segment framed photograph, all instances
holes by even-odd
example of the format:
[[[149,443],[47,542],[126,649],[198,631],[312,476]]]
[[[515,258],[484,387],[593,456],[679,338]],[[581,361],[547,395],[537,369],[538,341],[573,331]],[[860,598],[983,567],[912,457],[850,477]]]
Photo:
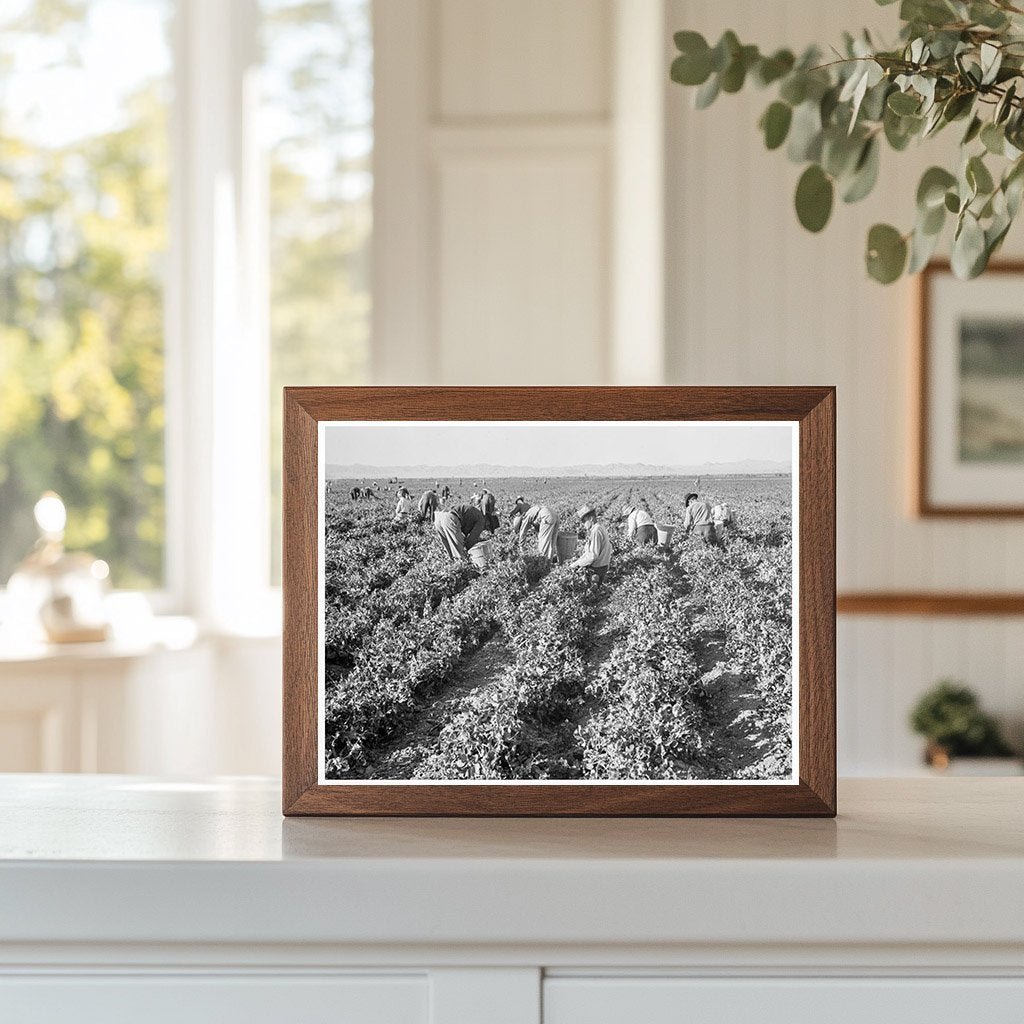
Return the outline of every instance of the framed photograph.
[[[933,263],[921,274],[919,303],[916,510],[920,516],[1024,516],[1024,263],[991,263],[983,276],[969,281],[959,281],[946,263]]]
[[[365,388],[286,388],[284,407],[284,814],[295,815],[623,816],[736,815],[832,816],[835,812],[835,397],[833,388]]]

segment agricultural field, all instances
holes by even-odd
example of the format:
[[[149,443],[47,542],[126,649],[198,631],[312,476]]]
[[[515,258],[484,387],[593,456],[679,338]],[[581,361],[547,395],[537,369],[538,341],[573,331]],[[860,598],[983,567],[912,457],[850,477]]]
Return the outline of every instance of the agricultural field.
[[[737,522],[721,550],[682,535],[683,499],[693,481],[676,478],[540,478],[485,481],[498,498],[499,529],[493,534],[495,557],[484,569],[447,560],[430,523],[394,521],[395,483],[375,480],[376,498],[352,499],[353,480],[329,480],[325,502],[325,773],[327,779],[679,780],[789,780],[792,770],[792,512],[789,476],[705,477],[700,496],[730,504]],[[575,529],[573,510],[585,501],[595,505],[612,538],[615,553],[604,585],[595,588],[582,571],[538,557],[533,534],[522,549],[510,526],[510,508],[518,494],[559,511],[564,529]],[[627,538],[621,507],[643,497],[657,522],[677,526],[668,548],[641,548]],[[449,479],[453,503],[467,502],[481,481]],[[404,480],[415,499],[434,481]]]

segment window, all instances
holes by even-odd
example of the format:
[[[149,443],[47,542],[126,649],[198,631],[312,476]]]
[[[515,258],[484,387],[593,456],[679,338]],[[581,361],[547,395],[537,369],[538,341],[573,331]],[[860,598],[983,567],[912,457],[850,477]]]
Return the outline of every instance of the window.
[[[33,0],[8,0],[0,17],[0,586],[36,538],[31,509],[43,490],[58,490],[69,508],[67,545],[89,550],[108,561],[115,586],[156,589],[164,581],[164,369],[162,268],[167,244],[169,94],[171,85],[170,0],[86,0],[73,4]]]
[[[269,167],[269,350],[272,549],[271,565],[276,583],[279,564],[280,508],[281,388],[286,385],[363,383],[367,380],[371,305],[369,265],[372,207],[372,41],[370,0],[263,0],[262,42],[263,58],[261,123]]]
[[[369,363],[373,120],[372,0],[10,0],[0,8],[0,588],[36,538],[31,509],[43,490],[56,489],[68,506],[67,545],[106,559],[114,587],[169,592],[160,605],[199,615],[211,625],[239,631],[271,620],[279,564],[281,387],[288,384],[364,382]]]

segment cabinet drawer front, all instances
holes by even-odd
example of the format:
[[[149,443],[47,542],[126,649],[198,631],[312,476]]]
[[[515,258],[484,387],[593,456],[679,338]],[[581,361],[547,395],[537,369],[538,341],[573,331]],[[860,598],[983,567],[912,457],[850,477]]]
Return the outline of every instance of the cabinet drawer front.
[[[743,1020],[752,1024],[799,1024],[808,1020],[820,1024],[864,1024],[871,1021],[898,1021],[902,1024],[956,1024],[983,1020],[987,1024],[1020,1024],[1024,1019],[1024,979],[969,978],[902,979],[898,978],[711,979],[651,978],[549,978],[544,985],[544,1024],[706,1024]]]
[[[345,977],[283,976],[164,976],[112,975],[68,976],[37,975],[0,978],[0,1020],[29,1024],[53,1024],[56,1020],[81,1024],[102,1024],[134,1018],[149,1024],[377,1024],[428,1024],[429,994],[426,976],[349,976]]]

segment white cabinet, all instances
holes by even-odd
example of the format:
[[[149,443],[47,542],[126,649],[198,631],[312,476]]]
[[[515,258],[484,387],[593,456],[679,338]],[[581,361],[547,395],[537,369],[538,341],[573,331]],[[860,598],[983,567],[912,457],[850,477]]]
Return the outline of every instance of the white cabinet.
[[[953,778],[840,781],[838,820],[281,819],[279,788],[261,780],[25,775],[0,778],[0,1022],[95,1024],[138,1018],[150,1024],[682,1024],[1022,1024],[1024,1010],[1024,779]]]
[[[79,1024],[109,1024],[116,1021],[140,1020],[150,1024],[367,1024],[429,1024],[429,987],[425,973],[411,976],[283,977],[242,975],[228,976],[123,976],[113,975],[0,979],[0,1020],[28,1024],[53,1024],[59,1020]]]
[[[871,978],[820,977],[814,978],[676,978],[628,977],[606,978],[549,978],[544,985],[544,1024],[721,1024],[738,1021],[760,1024],[867,1024],[871,1022],[897,1022],[901,1024],[963,1024],[968,1021],[983,1021],[987,1024],[1019,1024],[1024,1018],[1024,978],[937,978],[911,979],[886,976]]]
[[[280,637],[198,637],[194,622],[180,617],[157,618],[142,641],[68,645],[27,644],[16,648],[0,630],[0,772],[89,772],[187,776],[259,774],[273,777],[280,772],[280,674],[270,668],[280,664]]]

